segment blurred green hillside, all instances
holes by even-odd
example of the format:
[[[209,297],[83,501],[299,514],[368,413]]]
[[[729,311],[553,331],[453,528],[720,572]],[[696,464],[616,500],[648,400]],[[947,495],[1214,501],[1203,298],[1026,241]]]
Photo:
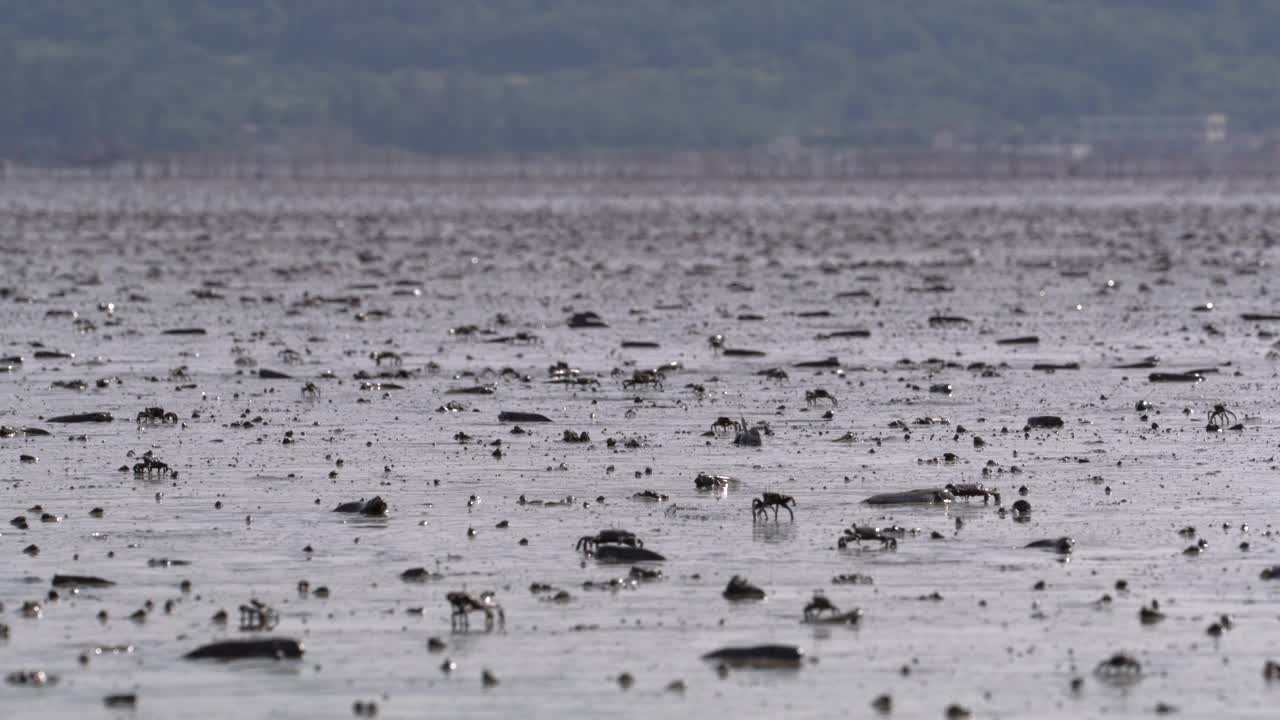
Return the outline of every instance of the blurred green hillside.
[[[297,129],[347,129],[363,142],[440,153],[628,148],[722,148],[762,143],[790,136],[853,144],[925,144],[941,129],[969,139],[1054,137],[1083,114],[1227,112],[1234,128],[1280,127],[1280,2],[1261,0],[771,0],[363,0],[0,0],[0,155],[74,157],[232,147],[270,139]]]

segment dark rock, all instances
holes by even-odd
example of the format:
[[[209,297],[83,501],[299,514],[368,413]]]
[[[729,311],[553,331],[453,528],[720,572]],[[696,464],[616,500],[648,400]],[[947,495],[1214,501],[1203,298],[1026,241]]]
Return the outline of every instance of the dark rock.
[[[726,647],[703,655],[701,659],[719,661],[732,667],[798,667],[803,660],[804,652],[801,648],[789,645],[757,645],[759,646]]]
[[[231,640],[208,644],[186,654],[183,658],[192,660],[213,659],[226,661],[257,658],[278,659],[297,659],[302,657],[304,649],[300,641],[284,638],[268,638],[264,639]]]
[[[59,416],[46,420],[52,423],[104,423],[113,421],[113,417],[110,413],[102,412],[92,412]]]
[[[552,422],[551,419],[541,414],[528,412],[510,411],[501,411],[499,414],[499,422]]]
[[[1061,370],[1079,370],[1081,365],[1077,362],[1070,362],[1061,364],[1049,363],[1037,363],[1032,366],[1032,371],[1040,371],[1053,372]]]
[[[765,599],[766,593],[762,589],[752,584],[748,579],[741,576],[735,575],[730,580],[722,594],[726,599],[733,600],[752,600]]]
[[[31,687],[40,687],[58,683],[58,677],[43,671],[29,670],[31,671],[19,671],[8,674],[5,678],[6,682],[11,685]]]
[[[424,582],[441,579],[444,575],[432,572],[423,567],[415,567],[406,570],[401,573],[400,578],[406,582]]]
[[[794,367],[801,368],[836,368],[840,367],[840,362],[836,356],[830,356],[824,359],[794,363]]]
[[[644,548],[613,544],[600,544],[595,546],[593,554],[598,561],[620,563],[644,562],[648,561],[655,562],[665,561],[665,557],[658,553]]]
[[[607,328],[608,326],[600,316],[594,312],[588,311],[571,315],[567,322],[568,326],[575,329],[588,328]]]
[[[359,514],[367,516],[383,516],[387,515],[388,505],[380,496],[376,496],[372,499],[367,501],[353,501],[340,504],[334,508],[333,512]]]
[[[948,502],[954,499],[953,495],[944,488],[924,488],[898,492],[878,494],[864,500],[863,503],[873,505],[914,504],[932,504]]]
[[[1073,539],[1069,537],[1056,538],[1037,540],[1026,545],[1024,548],[1049,550],[1061,554],[1068,554],[1072,552],[1074,545]]]
[[[1149,381],[1153,383],[1165,383],[1176,382],[1197,383],[1203,381],[1204,376],[1197,372],[1184,372],[1182,373],[1153,373],[1149,375]]]
[[[134,708],[137,704],[137,694],[129,693],[131,694],[117,694],[104,697],[103,702],[106,707],[113,708]]]
[[[52,587],[93,587],[97,588],[108,587],[115,585],[115,583],[101,578],[90,576],[67,575],[55,574],[52,579]]]
[[[1157,367],[1159,361],[1155,358],[1148,358],[1141,361],[1124,364],[1122,364],[1111,366],[1115,369],[1149,369]]]
[[[457,388],[446,390],[444,394],[457,394],[480,395],[491,395],[496,393],[496,387],[492,385],[483,385],[464,388]]]

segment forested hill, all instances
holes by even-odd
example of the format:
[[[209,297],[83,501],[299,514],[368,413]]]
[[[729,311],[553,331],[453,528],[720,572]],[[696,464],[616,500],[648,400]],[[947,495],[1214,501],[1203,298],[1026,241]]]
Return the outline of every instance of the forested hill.
[[[712,148],[765,142],[788,136],[854,143],[925,142],[943,128],[963,138],[1048,137],[1083,114],[1227,112],[1233,128],[1280,126],[1280,2],[1269,0],[440,0],[0,0],[0,156],[123,154],[222,147],[267,140],[294,129],[348,128],[362,141],[434,152],[551,151],[587,148]]]

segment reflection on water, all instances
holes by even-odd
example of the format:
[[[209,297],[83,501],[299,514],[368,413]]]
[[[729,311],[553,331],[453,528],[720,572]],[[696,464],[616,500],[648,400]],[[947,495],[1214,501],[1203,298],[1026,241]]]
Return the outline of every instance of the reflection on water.
[[[788,521],[784,518],[782,521],[766,520],[758,522],[752,524],[752,539],[758,542],[778,544],[793,541],[798,536],[796,523]]]

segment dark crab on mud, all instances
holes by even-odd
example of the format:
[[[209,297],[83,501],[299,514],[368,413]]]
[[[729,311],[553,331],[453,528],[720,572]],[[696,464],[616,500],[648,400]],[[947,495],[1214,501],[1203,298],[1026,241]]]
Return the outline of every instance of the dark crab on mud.
[[[663,389],[664,374],[660,369],[633,370],[632,377],[622,380],[622,385],[624,389],[630,389],[639,385],[649,385],[655,387],[659,390]]]
[[[775,367],[756,372],[760,375],[772,380],[784,381],[789,379],[788,373],[783,369]]]
[[[777,521],[780,508],[788,511],[790,517],[794,522],[794,514],[790,506],[796,505],[795,499],[791,496],[773,492],[764,492],[761,497],[752,500],[753,522],[759,518],[767,519],[768,509],[773,508],[775,522]]]
[[[151,424],[174,424],[180,421],[175,413],[166,411],[163,407],[148,407],[137,414],[137,423],[142,424],[146,423]]]
[[[400,367],[403,363],[403,359],[400,354],[392,351],[377,351],[370,353],[370,359],[373,359],[376,365],[380,367],[385,363],[390,366],[395,367]]]
[[[1212,410],[1207,412],[1207,430],[1213,432],[1232,427],[1238,424],[1237,416],[1231,411],[1227,407],[1225,403],[1216,403]]]
[[[164,477],[177,477],[177,472],[171,469],[170,466],[152,455],[152,451],[147,451],[141,457],[139,462],[135,463],[132,467],[133,474],[136,476],[147,476],[158,475]]]
[[[808,621],[819,616],[823,612],[834,614],[840,610],[823,595],[815,593],[811,601],[805,606],[803,611],[804,619]]]
[[[850,542],[859,543],[865,541],[880,542],[882,547],[888,549],[896,549],[898,544],[897,538],[890,532],[877,527],[853,525],[843,531],[843,535],[837,540],[837,547],[844,550]]]
[[[450,592],[445,596],[452,608],[452,626],[454,630],[463,631],[469,629],[469,613],[474,612],[482,612],[485,617],[485,628],[488,632],[493,629],[496,620],[499,627],[505,626],[505,615],[500,605],[496,603],[493,591],[486,591],[473,596],[465,592]]]
[[[861,610],[856,608],[847,612],[843,612],[826,597],[816,592],[810,602],[806,604],[803,610],[802,623],[821,624],[840,624],[855,625],[860,621],[862,614]]]
[[[249,603],[240,605],[239,610],[239,630],[244,631],[261,631],[274,629],[278,621],[278,615],[275,610],[258,600],[252,599]]]
[[[651,490],[643,490],[632,495],[632,499],[641,501],[656,502],[665,502],[669,499],[669,495],[664,494]]]
[[[731,430],[739,434],[745,427],[745,422],[739,422],[725,416],[719,416],[711,425],[711,432],[717,434],[723,431],[727,431]]]
[[[805,396],[806,404],[811,407],[822,401],[828,402],[834,407],[838,407],[838,402],[836,398],[830,394],[827,390],[819,388],[805,392]]]
[[[1141,662],[1129,655],[1121,652],[1115,654],[1095,665],[1094,673],[1098,678],[1106,681],[1120,684],[1135,682],[1142,676]]]
[[[604,529],[593,536],[585,535],[578,540],[575,546],[577,550],[588,553],[592,552],[598,544],[618,544],[636,547],[643,547],[644,543],[635,533],[620,529]]]

